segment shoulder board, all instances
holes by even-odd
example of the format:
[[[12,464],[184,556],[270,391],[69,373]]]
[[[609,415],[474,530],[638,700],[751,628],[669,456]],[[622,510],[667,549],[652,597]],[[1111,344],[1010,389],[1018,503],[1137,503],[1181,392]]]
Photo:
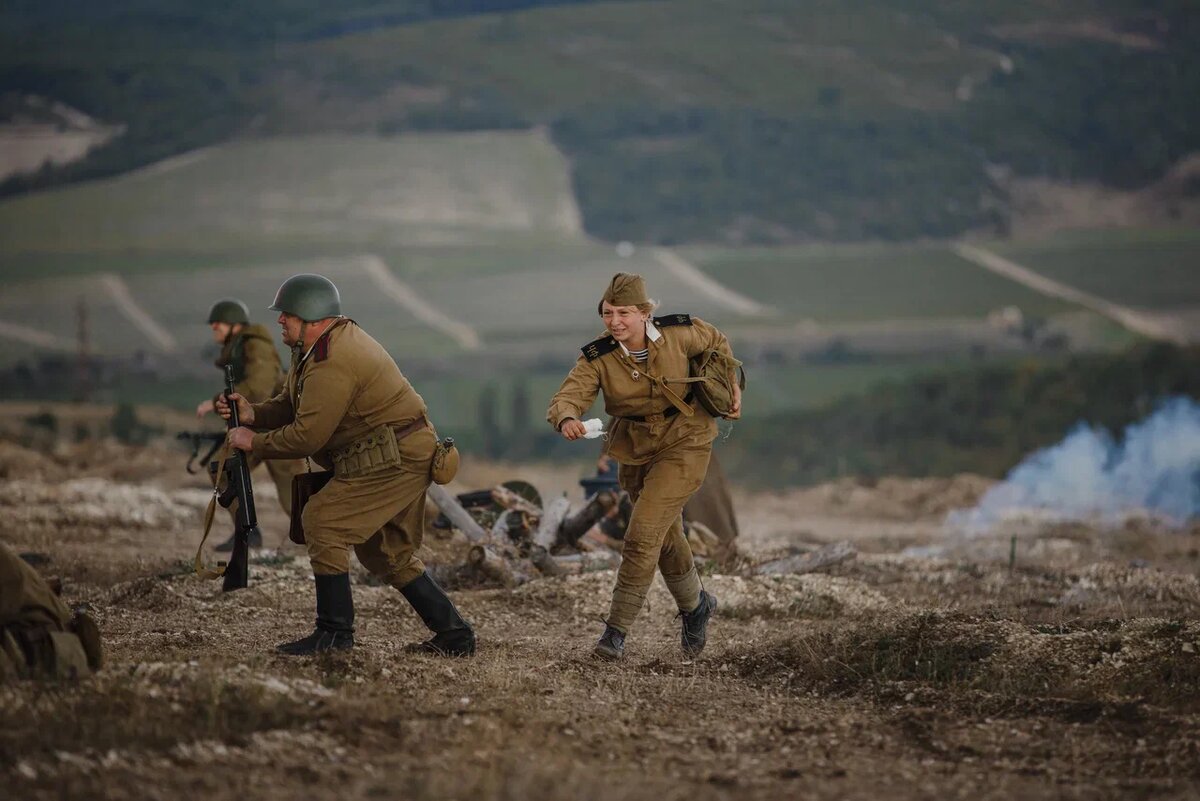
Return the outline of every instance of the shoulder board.
[[[671,314],[653,318],[654,325],[658,327],[664,327],[678,325],[692,325],[692,320],[689,314],[682,313],[680,314]]]
[[[592,361],[614,350],[618,347],[617,341],[611,336],[604,336],[582,347],[581,351],[588,361]]]

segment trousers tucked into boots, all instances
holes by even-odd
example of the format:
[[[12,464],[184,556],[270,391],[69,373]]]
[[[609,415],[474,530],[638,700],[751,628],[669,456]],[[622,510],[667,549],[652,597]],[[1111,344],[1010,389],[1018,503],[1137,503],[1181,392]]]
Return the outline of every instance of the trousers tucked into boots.
[[[463,619],[450,599],[427,572],[422,572],[418,577],[398,589],[435,636],[426,642],[411,646],[409,650],[422,651],[445,656],[469,656],[475,653],[475,635],[469,624]]]
[[[353,630],[354,610],[349,572],[336,574],[315,576],[317,613],[315,630],[308,636],[296,641],[279,645],[276,650],[289,655],[308,655],[333,650],[347,650],[354,646]]]

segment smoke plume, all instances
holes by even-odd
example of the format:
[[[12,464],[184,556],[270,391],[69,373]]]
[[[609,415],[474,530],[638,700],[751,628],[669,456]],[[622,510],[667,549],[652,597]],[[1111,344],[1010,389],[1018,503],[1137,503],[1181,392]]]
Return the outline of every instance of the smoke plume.
[[[1036,516],[1049,519],[1117,522],[1132,515],[1153,515],[1178,526],[1200,513],[1200,405],[1187,398],[1173,398],[1163,402],[1151,416],[1128,427],[1118,442],[1104,430],[1079,423],[1061,443],[1030,455],[1008,475],[1004,482],[989,490],[974,509],[952,512],[946,524],[969,533],[984,533],[1003,521],[1022,516]]]

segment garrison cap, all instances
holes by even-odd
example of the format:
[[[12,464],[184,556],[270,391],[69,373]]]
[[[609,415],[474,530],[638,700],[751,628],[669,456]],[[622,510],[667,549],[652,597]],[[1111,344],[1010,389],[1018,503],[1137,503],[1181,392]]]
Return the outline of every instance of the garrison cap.
[[[602,298],[602,303],[606,301],[613,306],[635,306],[649,302],[643,278],[639,274],[625,273],[617,273],[613,277]]]
[[[207,323],[249,324],[249,311],[245,303],[236,299],[223,299],[216,302],[211,308],[208,318]]]

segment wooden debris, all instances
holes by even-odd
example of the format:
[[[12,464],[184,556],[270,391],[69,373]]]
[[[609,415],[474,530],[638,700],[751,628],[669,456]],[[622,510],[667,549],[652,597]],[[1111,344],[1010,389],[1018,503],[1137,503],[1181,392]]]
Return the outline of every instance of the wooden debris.
[[[471,548],[468,554],[468,563],[482,574],[500,583],[507,588],[512,589],[530,580],[530,576],[519,568],[519,561],[506,558],[488,545],[477,544]]]
[[[551,501],[542,515],[537,528],[532,538],[533,545],[549,551],[557,541],[559,528],[570,509],[570,500],[564,496]]]
[[[441,485],[430,484],[426,494],[450,521],[453,526],[460,531],[473,543],[483,543],[489,541],[489,534],[477,523],[452,494]]]
[[[810,552],[791,556],[758,565],[749,570],[752,575],[773,575],[809,573],[832,566],[856,557],[858,551],[848,542],[843,541],[827,545]]]

